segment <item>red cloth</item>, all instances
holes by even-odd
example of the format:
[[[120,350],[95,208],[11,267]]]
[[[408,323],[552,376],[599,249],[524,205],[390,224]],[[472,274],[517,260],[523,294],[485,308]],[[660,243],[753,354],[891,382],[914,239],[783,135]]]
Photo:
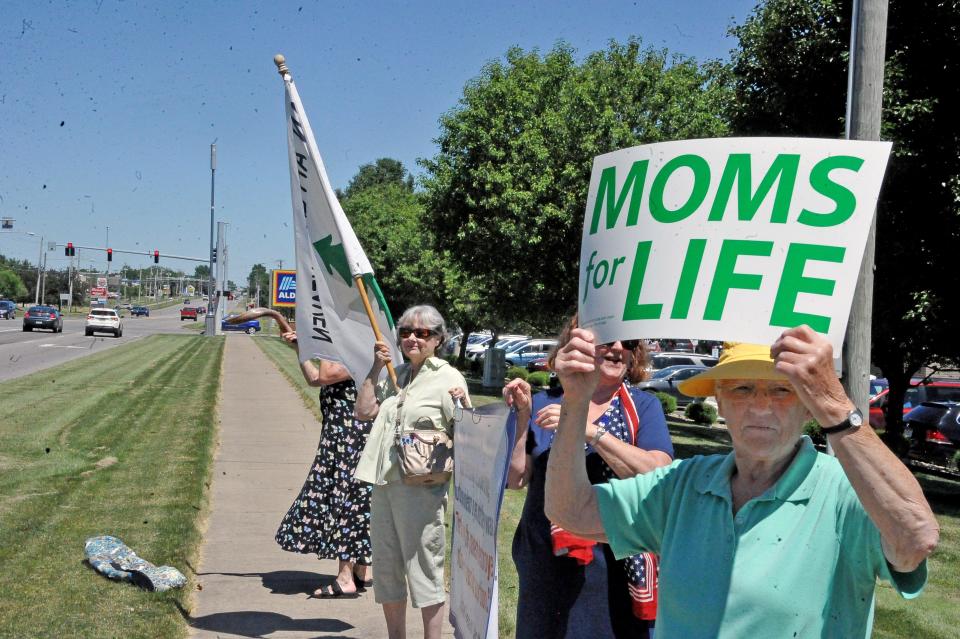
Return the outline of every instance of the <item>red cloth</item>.
[[[576,560],[579,565],[588,565],[593,559],[593,548],[596,544],[596,542],[574,535],[554,524],[551,524],[551,537],[554,556],[568,556]]]

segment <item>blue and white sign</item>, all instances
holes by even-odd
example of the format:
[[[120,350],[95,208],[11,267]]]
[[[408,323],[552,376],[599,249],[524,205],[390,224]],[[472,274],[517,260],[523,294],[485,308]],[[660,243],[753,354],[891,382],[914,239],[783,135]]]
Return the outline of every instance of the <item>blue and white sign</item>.
[[[275,307],[296,307],[296,270],[278,270],[273,270],[272,286],[271,305]]]

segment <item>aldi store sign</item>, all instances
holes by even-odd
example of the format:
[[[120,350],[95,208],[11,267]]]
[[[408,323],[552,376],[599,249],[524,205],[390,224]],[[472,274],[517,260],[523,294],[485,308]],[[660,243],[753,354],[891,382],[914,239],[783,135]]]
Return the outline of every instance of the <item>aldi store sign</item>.
[[[272,286],[271,305],[275,307],[296,307],[296,270],[273,270]]]

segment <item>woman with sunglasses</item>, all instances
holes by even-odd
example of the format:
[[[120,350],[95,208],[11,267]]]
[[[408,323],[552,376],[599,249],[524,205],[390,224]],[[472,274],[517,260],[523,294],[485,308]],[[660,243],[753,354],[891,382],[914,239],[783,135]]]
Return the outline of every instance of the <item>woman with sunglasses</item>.
[[[606,545],[579,538],[552,524],[544,513],[546,470],[555,431],[560,419],[563,392],[559,385],[531,397],[530,385],[516,378],[503,389],[507,403],[514,407],[517,430],[508,479],[508,488],[528,488],[524,508],[513,541],[512,553],[519,577],[516,638],[564,638],[648,637],[655,611],[656,558],[642,553],[618,562]],[[606,345],[600,381],[591,400],[582,447],[586,469],[592,483],[607,483],[610,479],[630,477],[671,463],[673,451],[661,406],[655,397],[629,385],[644,380],[647,361],[645,346],[638,339]],[[551,370],[558,351],[565,346],[577,324],[576,314],[567,322],[548,361]]]
[[[371,504],[371,536],[378,577],[374,587],[375,600],[382,605],[390,639],[403,639],[406,628],[406,603],[408,592],[413,607],[421,610],[425,639],[440,639],[444,601],[445,513],[449,482],[432,486],[407,485],[403,482],[394,443],[397,421],[402,432],[434,429],[452,436],[457,402],[469,407],[466,381],[460,373],[446,361],[435,356],[445,337],[445,321],[433,306],[421,305],[406,310],[397,322],[400,348],[408,361],[396,368],[397,386],[389,378],[379,381],[383,369],[391,359],[388,344],[376,342],[374,364],[358,392],[356,411],[358,419],[375,421],[354,477],[373,485]]]

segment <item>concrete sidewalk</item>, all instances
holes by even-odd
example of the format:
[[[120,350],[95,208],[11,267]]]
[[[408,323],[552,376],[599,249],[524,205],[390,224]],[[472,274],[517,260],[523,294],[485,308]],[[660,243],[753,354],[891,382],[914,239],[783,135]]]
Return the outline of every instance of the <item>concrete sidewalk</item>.
[[[247,335],[227,336],[219,398],[219,447],[216,453],[211,490],[211,514],[203,543],[197,578],[202,589],[195,593],[191,637],[202,638],[225,637],[308,638],[329,637],[350,638],[386,637],[386,628],[380,607],[374,602],[372,589],[356,599],[307,599],[307,595],[322,584],[330,583],[336,574],[337,561],[282,551],[273,539],[277,527],[304,482],[320,436],[320,426],[289,383]],[[420,611],[407,608],[408,637],[423,636]],[[447,622],[444,636],[453,635]]]

